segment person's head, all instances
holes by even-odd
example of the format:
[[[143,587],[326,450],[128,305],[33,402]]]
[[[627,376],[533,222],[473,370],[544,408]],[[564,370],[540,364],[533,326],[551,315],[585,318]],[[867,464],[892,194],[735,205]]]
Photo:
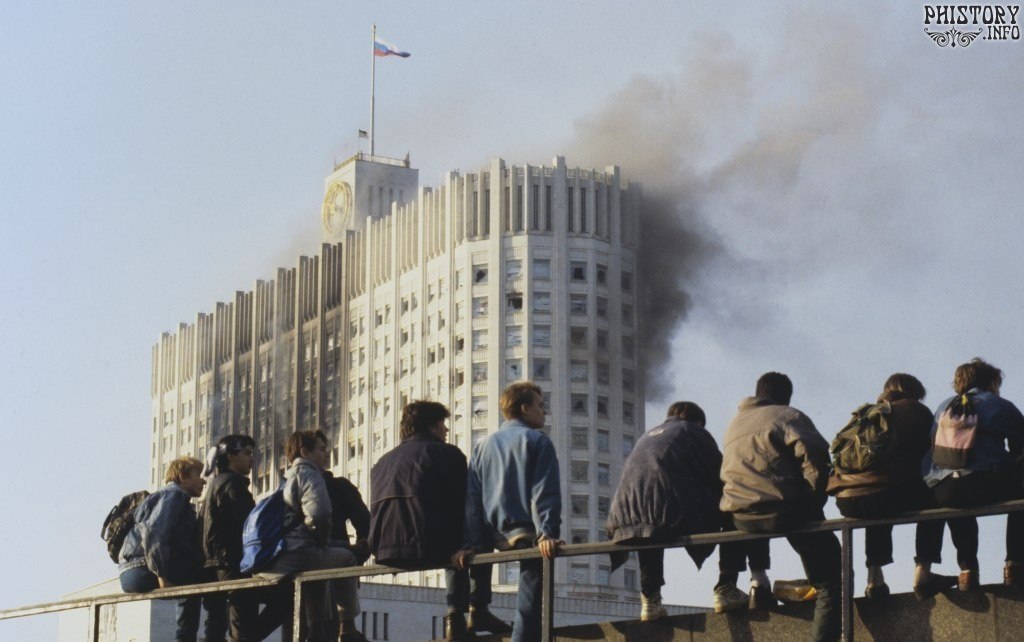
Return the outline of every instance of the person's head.
[[[787,375],[776,372],[769,372],[762,375],[756,383],[755,396],[761,398],[767,399],[779,405],[789,405],[792,396],[793,388],[792,382]]]
[[[529,381],[520,381],[509,386],[501,393],[500,406],[505,419],[517,419],[533,428],[543,428],[545,418],[545,409],[543,399],[543,393],[540,387]]]
[[[956,393],[963,394],[973,388],[977,388],[998,394],[1002,384],[1003,374],[1000,369],[986,362],[980,358],[976,357],[969,362],[961,365],[955,371],[953,383],[953,388]]]
[[[670,406],[667,413],[667,418],[686,421],[698,424],[702,426],[706,426],[706,417],[704,412],[696,403],[688,401],[677,401]]]
[[[923,400],[927,394],[922,382],[912,375],[904,373],[895,373],[888,378],[884,385],[880,400],[894,401],[904,399],[919,401]]]
[[[444,421],[450,416],[448,409],[441,403],[432,401],[418,400],[407,404],[403,410],[400,425],[400,438],[404,440],[416,435],[432,435],[444,440],[447,434],[447,428]]]
[[[233,434],[222,437],[218,442],[215,463],[218,472],[231,471],[247,477],[251,472],[253,460],[253,453],[255,446],[255,441],[249,435]]]
[[[320,430],[303,430],[292,433],[285,442],[285,454],[289,463],[300,457],[308,460],[322,470],[327,468],[328,462],[328,443],[326,435]]]
[[[201,494],[206,482],[202,475],[203,463],[194,457],[184,456],[171,461],[166,471],[164,479],[165,483],[176,483],[191,496],[198,498]]]

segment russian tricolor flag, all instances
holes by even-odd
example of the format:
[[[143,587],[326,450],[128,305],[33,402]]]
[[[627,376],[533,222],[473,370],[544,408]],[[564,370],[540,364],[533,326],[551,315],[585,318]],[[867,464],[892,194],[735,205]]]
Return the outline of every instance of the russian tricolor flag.
[[[407,52],[400,51],[393,45],[379,38],[375,37],[374,40],[374,49],[373,54],[377,57],[384,57],[394,55],[404,58],[408,58],[411,54]]]

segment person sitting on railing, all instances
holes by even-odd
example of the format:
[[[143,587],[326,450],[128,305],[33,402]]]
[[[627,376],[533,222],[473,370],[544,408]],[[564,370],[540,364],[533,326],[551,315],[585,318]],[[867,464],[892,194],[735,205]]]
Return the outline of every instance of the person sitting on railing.
[[[696,403],[681,400],[671,405],[664,423],[644,433],[625,462],[620,482],[611,504],[606,530],[611,541],[622,544],[669,540],[685,535],[718,531],[727,519],[729,531],[733,529],[731,519],[721,513],[719,507],[722,495],[720,476],[722,456],[714,439],[706,429],[706,415]],[[765,572],[769,565],[769,539],[722,544],[719,549],[719,581],[714,590],[713,603],[715,612],[719,613],[747,607],[752,600],[736,586],[738,574],[746,570],[749,554],[757,591],[765,592],[770,597],[770,583]],[[641,591],[641,622],[663,618],[667,613],[661,601],[661,588],[664,584],[664,549],[638,550]],[[699,568],[714,549],[714,545],[694,545],[685,548]],[[613,570],[625,562],[627,555],[615,553],[612,557]]]
[[[239,568],[242,557],[242,532],[245,521],[255,504],[249,488],[255,442],[250,436],[237,434],[223,436],[210,452],[204,474],[212,477],[201,505],[199,519],[201,525],[204,566],[219,582],[250,577],[240,572]],[[231,639],[241,641],[262,640],[281,624],[282,615],[271,604],[260,613],[260,592],[252,590],[228,592],[227,597]],[[207,634],[207,640],[215,640]]]
[[[744,399],[725,433],[721,477],[724,484],[721,509],[732,514],[737,529],[753,533],[783,533],[799,528],[805,523],[824,520],[823,510],[829,467],[829,447],[810,419],[800,411],[789,406],[793,388],[790,380],[785,374],[770,372],[761,376],[756,385],[755,396]],[[788,535],[787,539],[801,558],[808,580],[817,592],[811,639],[818,641],[839,640],[841,625],[841,547],[834,533],[828,531]]]
[[[332,506],[323,475],[329,460],[328,440],[322,431],[303,430],[291,434],[285,443],[285,456],[291,464],[285,473],[284,498],[288,510],[301,519],[290,519],[285,522],[296,524],[284,535],[285,549],[273,561],[265,573],[286,575],[305,571],[353,566],[358,562],[355,554],[346,547],[330,544]],[[358,580],[346,578],[330,581],[330,586],[325,582],[312,582],[307,586],[303,600],[308,640],[317,642],[329,639],[332,616],[328,611],[329,596],[333,597],[341,623],[340,642],[366,642],[366,638],[355,627],[355,618],[361,613],[357,592]]]
[[[956,368],[953,384],[956,395],[942,402],[936,410],[932,432],[935,448],[924,456],[922,467],[935,504],[940,507],[963,508],[1022,498],[1021,452],[1024,447],[1024,417],[1014,404],[999,396],[1003,375],[1002,370],[978,358]],[[929,572],[931,564],[940,562],[944,523],[948,523],[957,554],[959,569],[958,587],[963,592],[979,587],[978,548],[978,529],[976,517],[921,522],[917,544],[917,574]],[[1008,586],[1020,586],[1024,579],[1024,512],[1010,512],[1007,517],[1004,583]],[[947,429],[967,438],[948,443],[939,435],[940,429]],[[963,412],[959,414],[946,412],[955,403]],[[959,449],[941,447],[960,445]]]
[[[833,449],[874,448],[871,452],[872,460],[867,462],[861,450],[846,458],[857,464],[851,466],[856,472],[843,469],[842,456],[838,454],[827,491],[835,496],[838,509],[846,517],[867,519],[891,517],[899,513],[931,507],[931,497],[921,476],[920,461],[929,448],[932,413],[921,401],[926,395],[925,387],[915,376],[897,372],[889,377],[876,404],[862,406],[854,414],[859,430],[877,432],[874,442],[858,433],[850,436],[858,438],[859,445],[849,441],[838,443],[843,433],[833,443]],[[892,524],[867,527],[865,531],[865,548],[867,572],[866,597],[873,599],[884,599],[890,592],[884,578],[882,567],[893,562]],[[956,584],[956,577],[927,573],[915,577],[915,593],[920,597],[929,597]],[[917,524],[920,535],[922,524]]]
[[[193,583],[198,580],[201,560],[196,513],[190,500],[201,495],[206,482],[202,475],[203,462],[191,457],[180,457],[169,463],[165,476],[165,486],[147,497],[135,511],[135,524],[126,537],[121,549],[119,567],[121,588],[127,593],[146,593],[155,589]],[[178,602],[176,640],[195,640],[197,624],[195,614],[186,603],[187,598]]]
[[[367,540],[369,531],[370,513],[358,489],[347,478],[334,475],[332,471],[324,469],[323,474],[332,510],[332,520],[330,544],[347,548],[355,555],[357,564],[361,565],[366,562],[370,554]],[[337,640],[341,622],[335,616],[331,622],[328,636],[329,640]],[[355,542],[350,542],[347,523],[351,524],[355,532]]]
[[[401,442],[374,465],[370,473],[372,504],[370,531],[370,546],[377,563],[411,569],[450,566],[452,555],[462,548],[467,472],[467,458],[458,447],[445,443],[448,432],[446,421],[450,414],[443,404],[431,401],[414,401],[404,407],[400,424]],[[490,613],[492,565],[473,565],[467,570],[446,569],[447,611],[444,620],[444,640],[472,640],[477,632],[486,631],[497,634],[511,633],[511,627]],[[465,614],[469,611],[468,627]]]
[[[465,569],[473,553],[538,547],[543,558],[552,559],[560,552],[561,494],[558,462],[552,441],[541,431],[545,424],[545,409],[542,390],[533,382],[523,381],[511,385],[504,390],[500,399],[501,410],[506,419],[498,431],[490,435],[477,445],[472,455],[467,476],[465,546],[453,556],[452,563],[458,569]],[[536,642],[541,639],[541,559],[521,560],[515,619],[511,638],[512,642]]]

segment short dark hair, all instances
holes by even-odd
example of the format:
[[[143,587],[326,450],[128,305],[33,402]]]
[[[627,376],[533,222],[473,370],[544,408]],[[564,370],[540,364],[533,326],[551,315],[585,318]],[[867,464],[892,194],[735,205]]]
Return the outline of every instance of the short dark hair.
[[[704,412],[696,403],[688,401],[676,401],[668,409],[667,418],[687,421],[706,426],[706,417]]]
[[[895,373],[887,379],[884,385],[882,394],[879,399],[894,401],[902,399],[908,399],[920,401],[926,397],[926,390],[921,381],[912,375],[904,373]]]
[[[231,453],[237,453],[247,447],[255,448],[255,442],[253,438],[247,435],[239,434],[231,434],[223,437],[218,441],[215,461],[215,465],[218,470],[222,471],[226,469],[228,465],[228,455]]]
[[[959,394],[964,394],[972,388],[990,389],[994,385],[1001,388],[1003,378],[1003,374],[1001,370],[993,365],[986,362],[978,356],[969,362],[961,365],[955,370],[953,385],[954,391]]]
[[[500,407],[503,414],[506,419],[519,419],[522,415],[522,405],[529,405],[533,400],[535,394],[538,398],[543,399],[543,393],[541,388],[536,384],[530,381],[521,381],[509,385],[502,393],[500,399]]]
[[[405,440],[416,434],[429,434],[433,427],[450,416],[448,409],[442,404],[438,402],[422,400],[417,400],[406,405],[403,410],[400,425],[400,439]]]
[[[301,448],[312,450],[316,448],[318,439],[326,445],[328,444],[328,440],[324,432],[320,430],[301,430],[293,433],[288,437],[285,443],[285,452],[286,458],[289,463],[301,456]]]
[[[793,388],[792,382],[786,374],[772,371],[764,374],[757,380],[754,396],[767,399],[782,405],[789,405],[792,396]]]

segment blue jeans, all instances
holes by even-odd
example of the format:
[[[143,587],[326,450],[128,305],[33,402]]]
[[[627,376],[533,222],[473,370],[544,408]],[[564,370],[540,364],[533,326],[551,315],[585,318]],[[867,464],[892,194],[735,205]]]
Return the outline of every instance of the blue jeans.
[[[207,615],[204,625],[204,635],[207,642],[217,642],[226,640],[227,625],[226,598],[225,593],[217,593],[204,596],[191,596],[178,600],[176,611],[176,622],[177,626],[175,638],[176,642],[196,642],[200,621],[201,605],[205,610]]]
[[[471,605],[474,609],[487,609],[492,600],[492,592],[491,588],[493,565],[487,565],[470,566],[467,570],[458,570],[451,568],[445,569],[445,575],[447,591],[446,596],[447,605],[450,612],[456,612],[465,613]]]
[[[146,566],[140,566],[123,571],[119,577],[122,590],[126,593],[147,593],[158,588],[158,580],[156,575],[149,571]]]
[[[520,561],[519,584],[516,606],[516,613],[510,642],[535,642],[541,638],[542,594],[542,561],[538,559]]]

